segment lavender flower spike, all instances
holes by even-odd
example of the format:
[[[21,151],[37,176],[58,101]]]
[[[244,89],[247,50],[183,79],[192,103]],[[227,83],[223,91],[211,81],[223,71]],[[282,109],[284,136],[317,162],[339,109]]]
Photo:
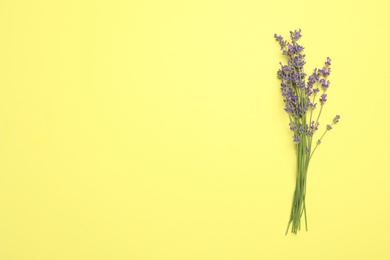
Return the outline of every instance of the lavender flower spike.
[[[298,30],[300,31],[295,30],[294,32],[290,31],[290,37],[293,42],[296,41],[302,37],[301,33],[301,29]]]
[[[326,97],[327,99],[327,94],[322,94],[320,100],[321,104],[323,104],[327,101]]]
[[[331,125],[328,124],[327,126],[327,130],[331,130],[332,129]]]
[[[330,66],[331,64],[331,59],[328,57],[327,56],[327,61],[325,63],[326,66]]]
[[[293,141],[295,144],[299,144],[301,142],[301,138],[299,134],[297,139],[295,134],[293,137]]]
[[[340,116],[341,115],[336,115],[334,119],[333,118],[333,122],[334,124],[339,122]]]

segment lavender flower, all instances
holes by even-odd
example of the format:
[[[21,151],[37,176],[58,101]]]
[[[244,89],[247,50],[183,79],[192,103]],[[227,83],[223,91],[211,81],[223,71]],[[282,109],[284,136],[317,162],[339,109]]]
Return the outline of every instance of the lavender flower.
[[[314,134],[318,131],[320,123],[318,121],[327,98],[325,93],[328,89],[330,84],[329,78],[331,71],[331,60],[328,56],[322,69],[315,68],[309,76],[305,73],[306,56],[304,53],[305,48],[296,42],[302,37],[300,30],[290,31],[290,37],[292,42],[285,40],[282,36],[275,34],[274,37],[281,47],[282,53],[287,58],[287,62],[284,66],[280,61],[280,67],[276,74],[277,78],[281,80],[280,89],[284,103],[284,110],[288,113],[290,122],[289,125],[290,130],[294,132],[293,138],[293,142],[296,146],[297,152],[298,169],[296,189],[286,235],[291,224],[291,232],[296,234],[300,228],[301,216],[306,216],[305,194],[306,186],[306,177],[310,160],[315,152],[325,134],[331,129],[333,124],[339,122],[340,116],[338,115],[334,118],[332,124],[326,126],[326,130],[316,143],[313,138]],[[316,98],[320,90],[319,87],[323,89],[323,93],[319,99],[321,105],[318,114],[313,116],[317,107]],[[316,145],[312,151],[313,142]]]
[[[295,30],[294,32],[290,31],[290,37],[293,42],[296,41],[302,37],[301,33],[301,29],[298,30],[300,31]]]
[[[293,124],[289,123],[290,129],[292,131],[296,130],[297,128],[296,123],[294,122],[291,123]]]
[[[300,130],[298,130],[300,134],[304,133],[304,130],[301,123],[299,129]]]
[[[278,41],[282,41],[283,39],[283,37],[279,35],[279,36],[276,34],[274,34],[275,39]]]
[[[322,68],[324,69],[318,70],[318,72],[321,76],[326,77],[330,75],[331,69],[330,67],[327,68],[325,67]]]
[[[327,101],[326,97],[327,99],[327,94],[322,94],[320,100],[321,104],[323,104]]]
[[[318,129],[318,127],[320,123],[318,122],[317,121],[316,125],[314,121],[312,121],[310,127],[313,131],[319,130]]]
[[[312,109],[316,109],[316,104],[318,103],[315,103],[313,104],[310,99],[309,97],[308,99],[308,103],[307,104],[308,108]]]
[[[297,139],[296,135],[293,136],[293,141],[295,144],[299,144],[301,142],[301,138],[299,134]]]
[[[326,83],[325,84],[325,79],[321,79],[320,82],[323,89],[325,92],[329,87],[330,82],[328,79]]]
[[[279,34],[279,37],[276,33],[274,36],[275,38],[279,43],[282,49],[286,46],[287,42],[288,41],[283,41],[283,36],[282,38]]]
[[[333,120],[334,125],[335,124],[339,122],[340,116],[341,115],[336,115],[334,119]]]
[[[328,57],[327,56],[327,61],[325,63],[326,66],[330,66],[331,64],[331,59]]]

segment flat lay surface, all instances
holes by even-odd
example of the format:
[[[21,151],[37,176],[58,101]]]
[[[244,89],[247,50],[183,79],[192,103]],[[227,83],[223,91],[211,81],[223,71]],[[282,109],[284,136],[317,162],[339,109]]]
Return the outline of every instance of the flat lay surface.
[[[389,102],[390,90],[386,78],[389,72],[390,2],[384,1],[286,1],[4,1],[0,5],[0,231],[0,260],[88,260],[113,259],[152,260],[359,259],[390,259],[390,227]],[[298,43],[305,48],[308,75],[315,68],[322,68],[327,56],[332,59],[328,100],[322,112],[318,136],[336,115],[341,115],[340,121],[324,138],[310,163],[307,179],[306,205],[309,231],[302,230],[296,235],[285,235],[295,183],[296,155],[276,73],[283,58],[274,34],[289,38],[289,31],[301,28],[303,36]]]

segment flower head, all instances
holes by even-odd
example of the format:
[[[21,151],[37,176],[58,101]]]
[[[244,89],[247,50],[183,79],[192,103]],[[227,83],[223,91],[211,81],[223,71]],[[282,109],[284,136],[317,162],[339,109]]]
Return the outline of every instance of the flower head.
[[[327,94],[322,94],[320,99],[319,99],[322,105],[323,104],[327,101],[326,97],[327,99]]]
[[[320,75],[317,68],[315,68],[313,74],[312,74],[316,82],[320,81],[319,80]]]
[[[322,83],[322,87],[324,90],[325,91],[329,88],[329,84],[330,84],[329,80],[327,80],[326,84],[324,79],[320,80],[324,82],[320,82]]]
[[[305,95],[307,96],[311,96],[311,95],[313,92],[308,84],[307,87],[305,89]]]
[[[331,64],[331,59],[328,57],[327,56],[327,61],[325,63],[326,66],[330,66]]]
[[[290,37],[292,41],[296,41],[302,37],[301,33],[301,29],[298,30],[300,31],[295,30],[294,32],[290,31]]]
[[[290,129],[292,131],[296,130],[297,128],[297,126],[295,122],[293,122],[291,123],[293,124],[289,123]]]
[[[274,34],[274,36],[276,40],[277,41],[278,41],[282,49],[286,46],[287,42],[288,41],[283,41],[283,37],[279,35],[279,36],[276,34]]]
[[[294,110],[293,107],[288,104],[287,104],[284,110],[288,113],[293,113]]]
[[[280,34],[279,37],[275,32],[274,37],[276,40],[276,41],[280,41],[284,39],[283,38]]]
[[[318,103],[315,103],[313,104],[310,99],[309,97],[308,99],[308,103],[307,104],[308,108],[312,109],[316,109],[316,104]]]
[[[296,135],[293,136],[293,141],[295,144],[299,144],[301,142],[301,138],[299,134],[297,139]]]
[[[328,124],[327,126],[327,130],[331,130],[332,129],[331,125]]]
[[[314,121],[312,121],[310,127],[313,131],[319,130],[318,129],[318,127],[320,123],[318,122],[317,121],[316,125]]]
[[[334,119],[333,118],[333,123],[338,123],[340,118],[340,115],[336,115]]]
[[[310,153],[311,151],[306,145],[306,151],[305,149],[306,153]]]
[[[298,130],[300,134],[304,133],[304,129],[301,123],[299,129],[300,130]]]
[[[330,75],[331,69],[330,67],[326,68],[327,67],[323,67],[323,69],[319,69],[318,72],[321,76],[326,77]]]

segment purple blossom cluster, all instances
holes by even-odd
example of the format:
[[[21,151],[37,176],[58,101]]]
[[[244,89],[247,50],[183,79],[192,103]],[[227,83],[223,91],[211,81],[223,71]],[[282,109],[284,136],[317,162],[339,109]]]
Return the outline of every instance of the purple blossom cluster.
[[[295,122],[289,123],[290,129],[295,134],[297,132],[299,135],[297,138],[294,134],[293,138],[294,138],[294,143],[299,144],[301,139],[300,136],[304,134],[307,136],[312,137],[317,130],[320,123],[318,122],[313,121],[309,124],[306,124],[304,127],[301,123],[298,128],[297,124]]]
[[[313,72],[307,77],[304,68],[306,55],[303,54],[304,48],[296,42],[302,37],[301,33],[301,29],[293,31],[290,31],[291,44],[280,35],[275,34],[274,37],[281,47],[282,52],[287,58],[287,64],[283,65],[280,61],[280,68],[277,72],[277,78],[281,79],[281,91],[285,105],[284,109],[293,121],[302,121],[304,117],[306,120],[306,115],[310,110],[310,115],[317,107],[316,98],[321,88],[323,93],[320,96],[319,100],[321,107],[327,102],[327,96],[326,92],[329,88],[330,82],[328,78],[331,72],[331,59],[327,57],[324,68],[315,68]],[[311,128],[308,124],[304,129],[303,132],[299,131],[293,135],[294,143],[299,143],[301,139],[300,135],[304,133],[308,136],[313,136],[315,130]],[[296,124],[294,127],[290,122],[290,129],[294,132],[296,129]],[[318,119],[315,126],[318,130]]]
[[[306,79],[307,74],[304,72],[305,58],[306,54],[302,54],[304,47],[298,44],[297,41],[302,37],[301,33],[301,29],[290,32],[291,43],[276,34],[274,35],[275,39],[279,42],[283,55],[287,56],[287,65],[283,65],[280,61],[280,68],[277,73],[277,77],[281,80],[281,89],[285,104],[284,110],[295,118],[302,118],[309,110],[316,109],[317,104],[313,101],[320,90],[318,87],[320,84],[324,92],[329,88],[330,81],[325,79],[330,75],[331,70],[330,66],[331,59],[328,57],[325,63],[326,66],[321,69],[314,69],[313,73]],[[323,94],[320,100],[322,106],[326,101],[326,94]]]

